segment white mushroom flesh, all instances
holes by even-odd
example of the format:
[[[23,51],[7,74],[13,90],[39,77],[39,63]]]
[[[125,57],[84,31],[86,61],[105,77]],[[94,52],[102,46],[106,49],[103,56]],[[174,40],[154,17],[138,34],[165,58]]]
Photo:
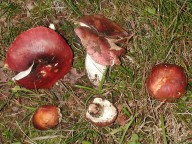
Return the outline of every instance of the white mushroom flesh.
[[[90,26],[82,22],[79,22],[80,27],[81,26],[84,26],[90,28],[92,28]]]
[[[50,23],[49,28],[55,31],[56,29],[54,24],[52,23]]]
[[[104,100],[101,98],[96,98],[92,101],[94,102],[90,105],[92,107],[89,107],[86,113],[86,118],[93,122],[94,123],[104,123],[108,122],[106,123],[110,122],[112,123],[115,119],[117,115],[117,110],[115,106],[110,102],[108,100]],[[101,109],[102,107],[102,113],[101,111],[100,116],[97,115],[96,117],[92,116],[91,111],[93,110],[90,108],[93,108],[92,104],[95,104],[100,105]]]
[[[12,78],[13,82],[15,80],[19,80],[25,77],[30,74],[31,71],[34,65],[34,61],[32,64],[28,69],[21,72],[16,75]]]

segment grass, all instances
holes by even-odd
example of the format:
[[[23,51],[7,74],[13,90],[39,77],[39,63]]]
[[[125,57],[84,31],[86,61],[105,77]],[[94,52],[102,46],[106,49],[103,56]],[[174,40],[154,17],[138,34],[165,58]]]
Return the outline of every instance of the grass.
[[[163,140],[163,144],[167,144],[167,140],[166,135],[165,128],[163,115],[161,115],[160,118],[161,122],[162,134]]]
[[[0,143],[8,143],[21,144],[19,143],[43,144],[62,143],[67,144],[76,143],[85,144],[98,143],[137,144],[141,143],[154,144],[160,144],[164,143],[175,144],[177,143],[184,144],[192,142],[192,108],[191,104],[192,100],[191,82],[192,72],[192,4],[191,0],[160,0],[156,1],[144,0],[127,1],[121,0],[104,1],[98,0],[82,0],[76,1],[70,0],[26,1],[22,0],[16,1],[9,1],[7,0],[0,3],[0,61],[2,64],[5,59],[7,49],[18,34],[32,27],[39,26],[48,26],[50,22],[55,24],[58,32],[65,37],[66,40],[73,50],[74,54],[74,59],[73,66],[78,72],[83,73],[84,69],[85,51],[78,39],[73,32],[74,24],[81,16],[89,14],[102,14],[120,25],[130,33],[136,33],[128,43],[122,45],[127,51],[126,55],[121,58],[121,65],[110,67],[107,71],[105,78],[105,82],[100,85],[99,90],[93,86],[85,75],[75,83],[77,84],[70,85],[61,80],[52,88],[48,90],[28,90],[18,86],[10,80],[14,73],[1,67],[1,69],[9,79],[5,82],[0,81],[0,138]],[[149,97],[146,91],[145,84],[146,78],[153,65],[161,62],[174,63],[183,66],[188,76],[189,84],[186,94],[180,99],[172,103],[161,103]],[[99,128],[92,125],[85,118],[85,114],[87,106],[91,99],[99,95],[108,99],[116,105],[123,105],[123,112],[127,117],[127,122],[124,127],[116,123],[109,127]],[[34,112],[39,105],[50,104],[58,105],[61,109],[63,117],[61,123],[54,129],[46,131],[40,131],[33,128],[31,121]]]

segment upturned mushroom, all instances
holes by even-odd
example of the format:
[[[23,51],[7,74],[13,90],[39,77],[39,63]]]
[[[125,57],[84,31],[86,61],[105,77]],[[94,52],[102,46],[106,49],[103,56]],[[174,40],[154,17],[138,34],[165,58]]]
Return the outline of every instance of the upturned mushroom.
[[[96,126],[102,127],[111,125],[112,124],[113,124],[116,119],[118,114],[118,110],[117,109],[112,103],[105,99],[99,98],[95,98],[91,104],[89,104],[86,114],[86,118],[93,124]]]
[[[184,69],[180,66],[173,64],[158,64],[153,67],[147,79],[147,89],[150,96],[161,101],[166,101],[171,102],[183,96],[186,91],[187,83],[187,76],[185,73]]]
[[[75,32],[78,37],[80,38],[82,45],[86,48],[87,52],[85,62],[85,66],[88,76],[88,77],[93,84],[97,86],[99,85],[103,75],[107,67],[108,66],[112,66],[115,64],[119,64],[121,63],[119,59],[119,57],[125,54],[126,50],[116,45],[116,41],[120,39],[125,37],[129,39],[130,37],[127,32],[115,23],[101,15],[89,15],[91,16],[86,16],[82,18],[78,22],[80,26],[76,28],[75,27]]]
[[[26,88],[33,89],[49,88],[52,86],[70,70],[72,63],[73,55],[71,49],[64,39],[55,31],[45,27],[38,27],[32,28],[18,35],[14,41],[8,49],[5,62],[5,66],[14,71],[18,73],[13,79],[18,84]]]

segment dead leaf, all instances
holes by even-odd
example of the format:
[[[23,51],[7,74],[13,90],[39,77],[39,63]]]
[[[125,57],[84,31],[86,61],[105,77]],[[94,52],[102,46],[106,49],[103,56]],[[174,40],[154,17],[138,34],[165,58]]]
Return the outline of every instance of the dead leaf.
[[[4,67],[4,62],[2,61],[0,61],[0,66],[1,68]]]
[[[76,68],[73,68],[64,76],[63,81],[66,83],[70,83],[72,85],[76,83],[81,77],[85,75],[85,72],[79,73],[77,72]]]
[[[118,114],[117,118],[115,122],[120,125],[123,126],[127,123],[127,119],[129,119],[127,117],[122,111],[123,108],[122,105],[118,105],[117,110],[118,108]]]
[[[6,85],[2,85],[2,87],[0,84],[0,100],[6,99],[10,94],[10,86]]]
[[[0,69],[0,82],[7,82],[8,77],[2,69]]]
[[[126,118],[125,114],[119,113],[117,119],[116,118],[116,123],[120,124],[118,125],[124,126],[127,122],[127,116]]]

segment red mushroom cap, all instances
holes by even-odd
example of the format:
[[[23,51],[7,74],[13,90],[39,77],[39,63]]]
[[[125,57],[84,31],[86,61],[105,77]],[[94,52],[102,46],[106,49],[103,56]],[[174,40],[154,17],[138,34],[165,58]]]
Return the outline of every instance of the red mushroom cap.
[[[124,54],[125,54],[126,50],[118,46],[110,40],[102,36],[100,36],[94,31],[86,27],[79,27],[75,29],[75,32],[77,35],[81,40],[82,44],[87,50],[87,52],[95,62],[100,64],[103,65],[107,65],[120,64],[119,57]]]
[[[181,66],[179,66],[172,64],[159,64],[155,66],[154,66],[151,71],[147,79],[147,89],[150,96],[157,99],[161,101],[166,101],[170,102],[176,99],[181,97],[186,91],[187,83],[187,77],[184,70]]]
[[[82,17],[79,21],[80,25],[85,25],[89,27],[93,28],[99,33],[105,36],[113,38],[124,37],[128,36],[128,33],[122,28],[117,24],[114,22],[108,19],[102,15],[89,15]]]
[[[60,35],[54,31],[48,28],[44,27],[35,27],[37,28],[32,28],[20,34],[15,40],[9,48],[7,54],[6,58],[5,63],[10,69],[14,71],[19,72],[26,70],[34,63],[32,70],[29,75],[19,80],[15,81],[20,85],[30,89],[50,88],[55,82],[61,78],[70,70],[72,62],[73,56],[72,51],[70,47]]]

